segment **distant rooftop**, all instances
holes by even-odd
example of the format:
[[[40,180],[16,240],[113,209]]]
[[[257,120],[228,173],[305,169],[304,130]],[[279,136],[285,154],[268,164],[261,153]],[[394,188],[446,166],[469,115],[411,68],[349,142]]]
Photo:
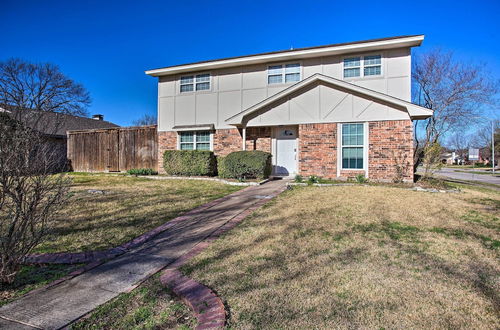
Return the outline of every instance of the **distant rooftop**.
[[[21,110],[22,112],[18,119],[18,113],[14,116],[25,125],[45,134],[58,137],[65,137],[67,132],[71,130],[97,129],[119,127],[119,125],[103,120],[96,119],[52,112],[44,112],[32,110]],[[17,111],[10,111],[0,108],[0,111],[11,115]]]

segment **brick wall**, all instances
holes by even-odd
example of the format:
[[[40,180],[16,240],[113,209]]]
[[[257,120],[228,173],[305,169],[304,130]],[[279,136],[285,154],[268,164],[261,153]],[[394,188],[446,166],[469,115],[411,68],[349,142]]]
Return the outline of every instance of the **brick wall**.
[[[413,181],[412,163],[413,151],[413,126],[410,120],[404,121],[382,121],[369,123],[369,149],[368,153],[369,161],[368,175],[371,180],[390,181],[400,175],[404,181]],[[299,173],[304,176],[315,175],[327,178],[337,178],[337,124],[333,123],[327,124],[311,124],[299,125]],[[366,175],[365,170],[340,170],[340,178],[353,178],[360,174]]]
[[[391,121],[369,122],[369,175],[371,179],[378,180],[389,181],[398,176],[398,169],[399,167],[402,179],[406,181],[413,181],[413,126],[411,120]]]
[[[413,180],[412,164],[413,152],[413,126],[410,120],[404,121],[382,121],[369,123],[369,170],[368,177],[373,180],[390,181],[400,174],[403,180],[408,181]],[[327,178],[337,178],[337,123],[326,123],[324,124],[299,124],[299,147],[298,151],[299,163],[299,173],[304,176],[315,175]],[[241,133],[237,128],[232,129],[215,130],[213,141],[214,151],[216,155],[224,156],[234,151],[240,151],[242,147],[242,138]],[[271,127],[247,128],[246,150],[259,150],[271,152],[272,134]],[[177,132],[158,132],[159,144],[159,170],[163,172],[163,151],[168,150],[174,150],[177,146]],[[359,174],[366,174],[364,170],[341,170],[340,178],[353,178]]]
[[[177,133],[175,132],[160,132],[159,130],[158,135],[158,169],[159,173],[164,173],[163,164],[163,155],[164,151],[169,150],[173,150],[177,149]]]
[[[299,173],[304,176],[315,175],[327,178],[331,178],[336,177],[337,157],[337,123],[328,123],[326,124],[303,124],[299,125],[299,155]]]
[[[214,137],[214,153],[217,155],[224,156],[232,152],[242,150],[242,135],[241,130],[236,129],[226,129],[216,130]],[[271,127],[251,127],[246,129],[246,150],[259,150],[269,152],[271,152]]]
[[[235,128],[233,129],[222,129],[214,131],[213,142],[214,153],[219,156],[224,156],[232,152],[242,150],[242,139],[241,132]],[[254,127],[250,128],[247,128],[246,146],[247,150],[260,150],[268,152],[271,152],[271,127]],[[158,132],[158,153],[159,157],[158,162],[160,173],[163,173],[163,154],[165,150],[173,150],[177,149],[177,132]]]
[[[216,130],[214,134],[213,141],[213,148],[216,155],[224,156],[232,152],[242,150],[242,137],[238,129],[226,129]]]
[[[246,150],[259,150],[271,153],[272,151],[271,147],[272,139],[272,131],[271,127],[253,127],[247,128],[246,137]]]

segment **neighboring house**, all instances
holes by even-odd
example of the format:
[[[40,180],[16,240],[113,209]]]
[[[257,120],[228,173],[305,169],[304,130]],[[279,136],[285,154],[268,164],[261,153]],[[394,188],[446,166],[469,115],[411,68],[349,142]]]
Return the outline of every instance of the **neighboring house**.
[[[346,178],[362,174],[373,180],[393,180],[398,174],[408,181],[412,181],[413,141],[413,120],[432,117],[432,111],[411,103],[411,48],[421,45],[424,35],[416,35],[371,40],[274,52],[179,65],[146,71],[148,75],[158,77],[158,116],[159,156],[167,149],[188,149],[213,150],[216,155],[225,155],[236,150],[263,150],[273,154],[274,175],[315,175],[331,178]],[[158,167],[162,169],[162,156]]]
[[[441,162],[442,164],[455,165],[462,165],[464,162],[465,161],[457,152],[453,151],[454,152],[446,152],[442,153],[441,158]]]
[[[19,121],[25,125],[43,134],[45,143],[49,144],[53,155],[54,160],[52,165],[54,171],[69,170],[72,164],[68,164],[67,155],[67,132],[71,130],[99,129],[116,127],[120,127],[113,123],[104,120],[103,115],[97,114],[91,118],[51,112],[44,112],[29,110],[22,110],[20,114],[14,111],[10,111],[0,108],[0,112],[6,113],[13,118]]]

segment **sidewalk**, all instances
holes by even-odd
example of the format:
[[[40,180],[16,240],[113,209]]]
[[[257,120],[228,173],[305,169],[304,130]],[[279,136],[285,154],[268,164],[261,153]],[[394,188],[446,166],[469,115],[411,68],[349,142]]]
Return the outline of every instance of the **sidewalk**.
[[[81,275],[44,290],[34,292],[0,308],[0,329],[31,329],[35,328],[50,329],[57,329],[67,325],[123,292],[129,291],[145,279],[173,262],[186,253],[212,233],[236,216],[261,200],[271,198],[283,189],[285,182],[281,180],[269,182],[260,186],[253,186],[235,193],[225,200],[173,226],[146,243],[128,252]]]

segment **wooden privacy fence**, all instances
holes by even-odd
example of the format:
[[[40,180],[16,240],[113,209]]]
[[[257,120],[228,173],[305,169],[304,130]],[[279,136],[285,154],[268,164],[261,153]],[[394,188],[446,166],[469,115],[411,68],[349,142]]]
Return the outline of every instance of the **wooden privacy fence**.
[[[129,127],[123,128],[95,129],[74,131],[68,131],[68,142],[67,155],[70,167],[73,171],[90,172],[112,172],[125,171],[134,168],[151,168],[157,170],[158,165],[157,144],[157,131],[156,126]]]

